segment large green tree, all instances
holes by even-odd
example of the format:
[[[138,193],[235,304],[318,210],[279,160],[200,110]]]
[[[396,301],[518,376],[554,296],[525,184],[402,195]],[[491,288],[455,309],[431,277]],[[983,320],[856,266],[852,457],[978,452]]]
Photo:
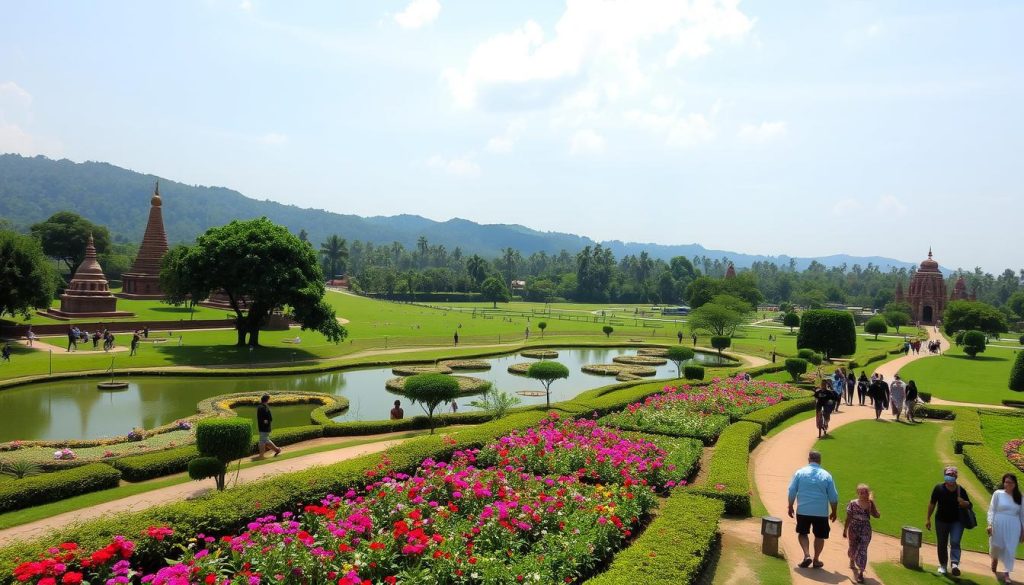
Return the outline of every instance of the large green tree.
[[[499,277],[493,276],[486,279],[481,286],[481,292],[485,300],[492,302],[494,309],[497,302],[508,302],[511,298],[510,292]]]
[[[48,307],[56,292],[58,278],[52,264],[46,257],[38,241],[33,238],[10,231],[0,231],[0,316],[7,314],[29,316],[31,310]]]
[[[105,253],[110,243],[110,236],[107,228],[93,223],[75,213],[61,210],[42,222],[30,226],[31,234],[39,240],[46,255],[58,259],[66,265],[69,272],[73,272],[84,259],[87,241],[91,233],[98,254]]]
[[[161,283],[172,287],[164,290],[177,299],[190,294],[202,299],[219,290],[225,293],[236,315],[237,344],[256,346],[259,342],[259,329],[275,309],[287,306],[303,329],[318,330],[334,343],[346,338],[347,332],[338,322],[333,309],[324,300],[325,289],[324,280],[313,249],[283,227],[263,218],[234,222],[211,229],[197,239],[195,244],[167,257],[161,275]]]
[[[822,309],[805,311],[801,316],[801,323],[797,341],[797,348],[809,348],[822,353],[828,358],[844,355],[850,355],[856,352],[856,328],[852,314],[845,311]]]
[[[976,301],[957,300],[949,303],[943,316],[943,326],[947,334],[953,334],[959,331],[976,330],[991,334],[997,334],[1008,330],[1005,317],[998,309],[984,302]]]
[[[752,310],[751,306],[744,300],[734,296],[725,294],[715,295],[711,302],[705,303],[691,312],[688,318],[689,325],[692,331],[703,331],[715,336],[731,336],[737,327],[744,322],[745,318]]]

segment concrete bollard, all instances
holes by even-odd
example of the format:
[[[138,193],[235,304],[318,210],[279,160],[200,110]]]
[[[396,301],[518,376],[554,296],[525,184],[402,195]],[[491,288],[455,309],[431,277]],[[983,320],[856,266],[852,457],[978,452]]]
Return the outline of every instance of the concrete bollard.
[[[901,533],[901,549],[900,562],[906,567],[912,569],[916,569],[920,568],[920,549],[922,545],[922,531],[917,528],[903,525]]]
[[[762,518],[761,530],[762,538],[762,553],[771,556],[779,556],[779,540],[782,530],[782,520],[776,517],[766,516]]]

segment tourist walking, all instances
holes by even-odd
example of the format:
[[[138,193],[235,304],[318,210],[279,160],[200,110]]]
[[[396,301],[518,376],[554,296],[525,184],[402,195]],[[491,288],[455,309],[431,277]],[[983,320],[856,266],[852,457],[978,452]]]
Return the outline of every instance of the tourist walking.
[[[860,407],[865,405],[865,399],[870,396],[869,389],[869,381],[864,371],[862,371],[857,383],[857,390],[859,403]]]
[[[947,572],[947,562],[950,563],[950,573],[954,576],[960,576],[959,564],[961,556],[961,540],[965,527],[961,518],[961,511],[972,506],[966,490],[957,484],[958,472],[956,466],[946,466],[943,471],[943,481],[933,488],[928,507],[925,526],[928,531],[932,528],[932,513],[935,512],[937,548],[939,565],[938,573],[944,576]]]
[[[451,403],[451,410],[453,414],[457,414],[458,410],[458,406],[457,401],[453,400]]]
[[[899,422],[904,406],[906,398],[906,388],[898,373],[896,374],[893,382],[890,386],[890,394],[889,398],[893,415],[895,416],[897,422]]]
[[[839,407],[844,395],[846,386],[845,377],[842,368],[838,368],[833,374],[832,381],[832,389],[836,396],[834,407],[834,413],[840,413]]]
[[[390,420],[399,420],[404,418],[404,410],[401,408],[401,404],[399,400],[395,400],[394,405],[390,412]]]
[[[854,391],[857,385],[857,378],[852,370],[847,373],[846,382],[846,403],[849,407],[853,405],[853,401]]]
[[[4,361],[10,362],[11,351],[10,344],[6,341],[0,353],[0,358]]]
[[[820,385],[814,392],[816,425],[819,438],[827,434],[828,427],[835,397],[828,380],[822,380]]]
[[[919,394],[918,389],[914,380],[910,380],[906,387],[906,408],[907,420],[912,423],[917,422],[914,417],[916,404],[919,400]]]
[[[453,338],[454,340],[454,346],[456,346],[457,348],[459,341],[459,335],[457,330],[454,334]]]
[[[73,327],[69,327],[68,332],[68,340],[67,353],[77,349],[78,331]]]
[[[811,450],[808,455],[808,464],[795,472],[788,489],[788,517],[794,518],[794,502],[798,503],[795,516],[798,539],[805,558],[797,566],[803,568],[811,567],[818,568],[824,567],[819,557],[830,532],[830,522],[835,521],[837,516],[838,492],[831,474],[821,467],[821,453]],[[808,534],[814,532],[813,557],[812,559]]]
[[[259,448],[259,457],[264,457],[267,448],[273,449],[275,453],[275,457],[281,453],[281,449],[274,444],[270,438],[272,423],[272,414],[269,406],[270,394],[261,395],[260,404],[257,408],[257,424],[259,435],[258,450]]]
[[[864,583],[864,573],[867,563],[867,551],[872,536],[871,517],[879,518],[880,514],[874,501],[868,485],[861,482],[857,487],[857,497],[849,502],[846,508],[846,515],[844,523],[843,536],[849,540],[848,554],[850,561],[850,567],[854,572],[854,580],[859,583]]]
[[[129,356],[134,356],[137,354],[137,350],[140,342],[140,335],[138,331],[134,332],[134,333],[130,343],[130,352]]]
[[[879,420],[883,409],[887,407],[887,391],[884,386],[884,382],[882,378],[879,374],[873,374],[871,383],[869,387],[869,391],[872,401],[874,407],[876,420]]]
[[[991,558],[991,568],[1001,583],[1011,583],[1010,574],[1013,570],[1015,561],[1015,552],[1019,543],[1024,543],[1024,507],[1016,475],[1012,473],[1005,473],[1002,478],[1002,489],[994,490],[987,515],[987,532],[989,536],[989,551]],[[1004,572],[1000,575],[997,571],[999,560],[1003,563]]]
[[[32,326],[30,325],[26,333],[27,345],[30,348],[32,348],[34,342],[37,338],[36,334],[32,331]]]
[[[683,335],[682,331],[678,331],[677,333],[677,337],[678,343],[679,344],[681,345],[683,337]]]

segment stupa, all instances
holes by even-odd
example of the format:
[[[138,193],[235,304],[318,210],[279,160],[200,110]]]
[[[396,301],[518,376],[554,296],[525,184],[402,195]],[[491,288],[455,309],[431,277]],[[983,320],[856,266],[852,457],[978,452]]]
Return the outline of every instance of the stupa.
[[[931,324],[942,318],[948,298],[945,281],[937,262],[933,260],[933,254],[929,248],[928,258],[920,263],[920,267],[911,279],[906,299],[912,308],[911,315],[913,320],[923,324]]]
[[[49,316],[63,318],[102,317],[132,317],[133,313],[116,310],[117,298],[110,292],[108,282],[98,261],[92,233],[87,240],[85,259],[76,270],[67,289],[61,296],[61,309],[50,309],[45,312]]]
[[[118,296],[123,298],[155,300],[166,298],[160,287],[159,278],[162,260],[168,249],[167,239],[162,219],[162,202],[159,192],[159,182],[157,182],[151,201],[151,207],[145,233],[137,256],[130,270],[122,275],[123,283],[122,291]]]

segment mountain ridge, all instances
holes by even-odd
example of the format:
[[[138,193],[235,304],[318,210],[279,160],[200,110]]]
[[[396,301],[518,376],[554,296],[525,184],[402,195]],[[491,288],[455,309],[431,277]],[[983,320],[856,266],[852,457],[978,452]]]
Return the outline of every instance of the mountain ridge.
[[[713,260],[727,258],[741,269],[759,260],[786,266],[792,260],[799,271],[816,261],[828,267],[870,263],[884,270],[916,267],[916,263],[878,256],[861,257],[845,254],[811,257],[776,256],[709,249],[697,243],[672,245],[614,240],[598,241],[585,236],[554,231],[544,232],[518,224],[481,224],[461,217],[438,221],[411,214],[364,217],[251,198],[226,187],[189,185],[150,174],[125,169],[109,163],[90,161],[79,163],[65,159],[55,160],[42,156],[28,157],[3,153],[0,157],[0,216],[21,227],[41,221],[60,210],[69,209],[109,228],[114,236],[133,241],[141,240],[149,210],[149,202],[155,182],[159,179],[165,225],[170,242],[190,242],[208,228],[235,220],[265,216],[297,233],[301,229],[308,231],[310,242],[320,242],[335,233],[348,239],[387,245],[397,241],[410,249],[422,235],[433,245],[443,244],[450,250],[459,245],[465,253],[493,257],[509,246],[526,255],[542,251],[555,255],[563,249],[573,253],[589,245],[600,244],[610,249],[617,258],[646,251],[652,258],[667,260],[675,256],[705,256]]]

